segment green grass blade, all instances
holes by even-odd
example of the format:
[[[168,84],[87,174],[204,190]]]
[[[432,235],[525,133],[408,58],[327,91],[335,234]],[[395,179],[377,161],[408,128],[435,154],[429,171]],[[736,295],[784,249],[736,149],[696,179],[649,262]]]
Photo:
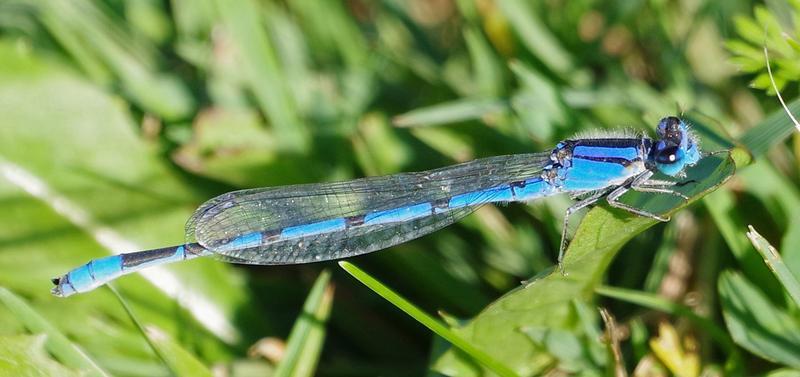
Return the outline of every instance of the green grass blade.
[[[53,360],[48,353],[46,349],[47,335],[0,335],[0,375],[5,376],[51,376],[72,377],[86,376]]]
[[[783,261],[777,250],[762,236],[752,226],[748,226],[749,230],[747,236],[753,245],[763,257],[764,261],[780,282],[798,307],[800,307],[800,283]]]
[[[416,127],[433,126],[479,119],[486,116],[503,112],[508,110],[508,104],[504,101],[496,99],[461,99],[453,101],[434,105],[413,110],[397,116],[393,120],[394,125],[400,127]]]
[[[124,298],[118,293],[113,284],[107,284],[108,288],[116,298],[156,355],[163,363],[172,376],[212,376],[211,372],[198,360],[190,353],[184,349],[177,343],[173,341],[164,333],[159,331],[154,328],[146,328],[139,320]]]
[[[719,232],[734,257],[738,262],[738,266],[749,279],[770,290],[777,287],[767,268],[760,262],[758,254],[749,246],[747,238],[741,231],[747,224],[741,212],[736,211],[736,202],[733,194],[730,190],[724,189],[711,194],[704,200],[704,204],[707,209]]]
[[[309,138],[306,126],[299,118],[293,96],[284,79],[284,73],[277,58],[275,49],[262,25],[260,5],[256,1],[247,0],[238,2],[215,1],[224,24],[231,36],[241,56],[242,71],[247,79],[246,83],[275,131],[275,136],[281,140],[280,145],[288,151],[304,151],[308,148]]]
[[[473,79],[475,87],[475,95],[489,97],[497,97],[502,95],[504,82],[503,77],[503,63],[499,61],[483,35],[474,29],[467,28],[464,33],[464,39],[467,45],[473,67]]]
[[[800,367],[800,355],[796,352],[800,347],[800,325],[795,318],[786,311],[776,306],[763,294],[758,287],[738,273],[727,271],[720,276],[718,287],[723,316],[729,332],[736,343],[748,351],[765,359],[797,368]]]
[[[485,352],[474,346],[452,331],[445,325],[420,309],[384,285],[356,266],[343,260],[339,265],[355,278],[404,312],[435,333],[449,342],[481,364],[501,376],[516,376],[517,374]]]
[[[699,315],[690,308],[684,305],[670,301],[655,294],[633,290],[607,286],[599,286],[594,290],[597,294],[645,307],[650,309],[668,313],[675,316],[681,316],[685,317],[694,323],[697,327],[707,331],[716,342],[728,353],[732,356],[737,353],[733,341],[724,330],[718,326],[710,319]]]
[[[193,113],[196,105],[188,87],[177,77],[172,74],[156,71],[158,52],[154,46],[130,35],[124,27],[120,26],[122,19],[106,8],[90,1],[61,2],[55,1],[47,1],[36,4],[46,19],[51,33],[60,35],[56,39],[65,44],[65,49],[76,56],[76,60],[82,62],[82,66],[92,70],[94,77],[103,77],[105,73],[101,69],[106,68],[115,73],[128,96],[145,109],[169,120],[183,119]],[[95,67],[86,63],[89,59],[102,62],[103,67]],[[82,43],[80,49],[75,47],[75,43]]]
[[[539,59],[550,69],[565,78],[575,74],[574,64],[570,55],[563,47],[558,39],[552,34],[535,13],[530,9],[533,3],[517,0],[498,2],[498,5],[521,40],[529,51]]]
[[[169,364],[167,357],[157,345],[153,341],[148,334],[145,328],[134,313],[125,300],[119,293],[114,286],[114,284],[107,284],[106,287],[119,302],[121,306],[139,331],[157,357],[161,360],[163,364],[169,371],[171,375],[176,375],[175,369]]]
[[[0,300],[31,333],[42,333],[47,335],[47,339],[45,345],[46,349],[65,365],[83,371],[90,376],[108,376],[109,374],[99,367],[94,361],[48,321],[22,299],[4,287],[0,287]]]
[[[319,275],[306,300],[301,314],[296,321],[288,338],[284,357],[278,365],[274,373],[275,377],[302,376],[313,376],[319,357],[324,340],[325,330],[325,325],[330,314],[333,300],[333,289],[330,283],[330,272],[326,270]]]
[[[755,127],[747,131],[739,140],[751,153],[754,157],[758,157],[764,154],[773,146],[783,141],[792,134],[795,129],[793,124],[782,108],[775,111]],[[792,113],[796,113],[800,112],[800,98],[786,104]]]

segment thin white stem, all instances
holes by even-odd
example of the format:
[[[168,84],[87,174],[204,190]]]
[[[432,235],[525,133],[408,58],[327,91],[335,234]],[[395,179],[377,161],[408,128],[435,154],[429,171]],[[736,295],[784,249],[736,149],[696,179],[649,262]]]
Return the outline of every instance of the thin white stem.
[[[770,62],[768,52],[766,44],[763,49],[765,55],[766,65],[768,73],[772,86],[775,91],[778,98],[783,108],[794,124],[798,131],[800,131],[800,123],[794,116],[791,112],[788,107],[785,103],[778,89],[771,70]]]

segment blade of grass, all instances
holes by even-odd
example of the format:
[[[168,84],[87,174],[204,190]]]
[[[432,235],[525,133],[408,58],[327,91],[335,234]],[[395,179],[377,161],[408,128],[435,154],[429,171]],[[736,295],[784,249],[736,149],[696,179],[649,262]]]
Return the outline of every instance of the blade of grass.
[[[783,261],[777,250],[762,236],[756,231],[752,225],[748,225],[749,230],[747,236],[753,245],[763,257],[766,264],[778,279],[790,296],[796,305],[800,306],[800,283]]]
[[[64,2],[46,1],[36,5],[48,20],[47,24],[52,34],[63,33],[57,39],[66,43],[65,49],[77,55],[76,60],[83,62],[82,66],[92,70],[94,77],[105,77],[104,72],[97,67],[87,65],[86,60],[98,60],[118,77],[127,95],[146,110],[169,120],[174,120],[184,118],[193,112],[196,104],[187,86],[176,76],[170,73],[159,72],[155,69],[160,58],[156,48],[133,37],[123,28],[119,26],[121,20],[104,7],[89,1]],[[75,42],[83,44],[80,49],[75,49]]]
[[[711,336],[725,351],[733,356],[736,352],[733,341],[724,330],[718,326],[710,319],[699,315],[687,306],[670,301],[655,294],[628,289],[608,286],[599,286],[594,290],[597,294],[651,309],[663,312],[676,316],[681,316],[687,318],[699,328],[701,328],[708,332]]]
[[[36,335],[28,335],[19,334],[15,335],[0,335],[0,369],[0,373],[4,376],[45,376],[78,377],[86,375],[61,364],[51,358],[46,349],[47,336],[42,334]]]
[[[159,332],[152,329],[148,331],[140,321],[122,296],[118,293],[113,284],[105,285],[118,300],[124,310],[140,332],[157,357],[160,359],[171,375],[176,376],[212,376],[211,372],[198,360],[191,354],[175,343],[168,340],[166,336]]]
[[[796,351],[800,346],[800,327],[794,315],[783,308],[776,306],[761,290],[758,286],[746,279],[743,275],[730,271],[724,271],[720,276],[718,283],[719,294],[723,317],[727,326],[728,332],[737,344],[751,353],[765,359],[797,368],[800,367],[800,355]]]
[[[119,302],[124,310],[140,332],[157,357],[160,359],[172,376],[176,375],[175,371],[167,360],[166,356],[162,353],[160,348],[156,346],[141,323],[128,305],[115,288],[113,283],[105,285],[108,289]]]
[[[274,376],[278,377],[291,376],[312,376],[314,372],[324,340],[325,326],[331,310],[333,299],[333,287],[329,285],[331,273],[326,269],[319,276],[315,282],[304,304],[302,313],[296,321],[289,335],[286,348],[286,353],[274,372]]]
[[[772,113],[755,127],[747,131],[739,140],[751,153],[755,157],[759,157],[765,153],[773,146],[781,142],[791,135],[795,129],[793,124],[782,108]],[[800,112],[800,97],[787,104],[787,111],[794,113]]]
[[[477,119],[492,114],[507,111],[508,107],[507,102],[497,99],[461,99],[416,109],[397,116],[392,120],[393,124],[398,127],[418,127],[433,126],[466,121]]]
[[[473,67],[473,81],[475,82],[476,90],[475,94],[480,96],[495,97],[502,95],[503,86],[504,82],[503,77],[503,65],[497,58],[483,35],[476,30],[468,27],[464,32],[464,39],[467,45]]]
[[[738,262],[738,266],[747,277],[769,291],[777,290],[778,288],[768,270],[761,262],[759,257],[748,244],[747,238],[742,234],[741,229],[745,228],[746,222],[742,213],[736,210],[736,203],[734,195],[730,190],[724,189],[718,191],[707,197],[704,203],[711,217],[733,256]]]
[[[299,118],[293,96],[287,85],[284,72],[279,63],[275,49],[262,24],[258,3],[248,0],[236,2],[215,1],[224,24],[240,54],[242,69],[247,79],[247,83],[261,109],[269,120],[272,127],[276,130],[275,136],[280,138],[280,145],[288,151],[304,151],[308,148],[309,138],[307,127]]]
[[[488,354],[469,343],[449,329],[448,327],[423,311],[384,285],[356,266],[346,261],[342,261],[338,264],[352,276],[382,297],[409,315],[423,325],[458,348],[478,362],[491,370],[501,376],[516,376],[516,373],[496,360]]]
[[[78,347],[67,339],[67,337],[56,328],[23,300],[4,287],[0,287],[0,300],[31,333],[42,333],[47,335],[46,349],[65,365],[83,371],[90,376],[110,376],[86,354]]]
[[[563,47],[560,42],[547,28],[531,8],[533,3],[516,0],[512,1],[501,1],[497,4],[520,39],[530,52],[543,62],[547,67],[560,76],[566,78],[576,74],[571,55]]]

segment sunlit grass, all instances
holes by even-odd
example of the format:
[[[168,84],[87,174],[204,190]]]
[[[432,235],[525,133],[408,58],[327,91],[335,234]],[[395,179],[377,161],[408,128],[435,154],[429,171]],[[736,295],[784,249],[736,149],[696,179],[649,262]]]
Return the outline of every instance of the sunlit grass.
[[[221,373],[232,375],[410,375],[433,371],[449,375],[479,375],[487,366],[501,374],[605,373],[618,367],[606,347],[596,306],[607,307],[617,320],[623,369],[647,372],[676,367],[664,360],[697,360],[699,371],[752,375],[800,366],[786,345],[799,345],[796,283],[800,268],[800,199],[797,168],[800,145],[791,122],[771,93],[762,48],[769,48],[775,82],[792,113],[800,113],[797,86],[798,33],[782,22],[799,13],[796,3],[757,5],[745,1],[620,3],[495,1],[383,2],[174,0],[169,2],[27,1],[0,2],[0,309],[0,359],[20,359],[18,370],[0,362],[0,374],[40,371],[139,376]],[[118,296],[105,289],[63,300],[49,296],[49,279],[96,256],[183,243],[183,221],[207,198],[234,189],[335,180],[434,168],[478,157],[549,150],[560,140],[585,130],[630,127],[651,134],[661,116],[680,113],[696,126],[706,152],[730,150],[710,157],[689,173],[696,184],[683,187],[690,203],[633,195],[625,199],[676,217],[664,225],[601,206],[590,211],[577,228],[567,259],[568,276],[550,273],[557,250],[566,198],[483,210],[433,235],[356,260],[375,284],[392,287],[392,305],[331,264],[279,267],[236,267],[211,260],[192,261],[116,281]],[[665,347],[666,340],[695,341],[699,351],[685,345]],[[411,318],[398,309],[398,297],[416,312]],[[419,323],[454,336],[445,342]],[[475,352],[472,357],[451,347],[452,340]],[[420,314],[441,312],[444,322]]]

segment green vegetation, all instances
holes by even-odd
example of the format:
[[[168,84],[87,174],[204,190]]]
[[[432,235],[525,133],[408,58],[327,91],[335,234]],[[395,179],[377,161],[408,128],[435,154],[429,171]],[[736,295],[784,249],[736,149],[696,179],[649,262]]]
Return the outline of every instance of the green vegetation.
[[[757,5],[743,0],[698,2],[465,0],[448,1],[176,0],[109,1],[0,0],[0,375],[243,376],[340,376],[605,374],[678,375],[800,375],[800,137],[774,95],[762,49],[768,47],[776,85],[792,111],[800,115],[800,2],[792,0]],[[229,265],[205,258],[121,278],[113,286],[62,300],[51,296],[49,279],[98,256],[183,243],[183,223],[200,203],[220,193],[242,188],[340,180],[432,168],[486,156],[548,150],[559,140],[585,130],[630,127],[650,133],[661,116],[681,113],[702,137],[704,151],[731,150],[705,159],[687,173],[694,183],[680,188],[691,200],[632,193],[624,200],[673,217],[670,223],[658,223],[601,205],[589,211],[577,227],[565,261],[567,276],[552,272],[568,198],[558,197],[527,205],[487,206],[454,226],[409,243],[343,263],[269,267]]]

